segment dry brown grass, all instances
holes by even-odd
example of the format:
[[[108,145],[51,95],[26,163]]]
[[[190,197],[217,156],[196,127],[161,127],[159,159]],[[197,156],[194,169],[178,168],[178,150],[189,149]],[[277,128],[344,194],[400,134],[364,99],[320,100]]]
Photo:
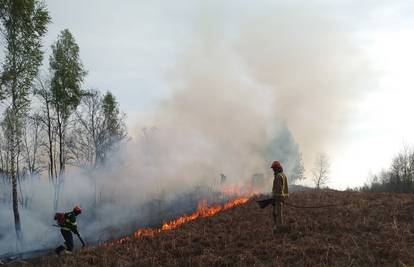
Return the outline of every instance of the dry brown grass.
[[[285,219],[290,231],[286,233],[273,234],[271,230],[270,207],[261,210],[253,200],[244,205],[236,207],[208,218],[201,218],[183,225],[177,229],[162,233],[154,237],[146,237],[109,247],[85,248],[72,256],[38,259],[30,263],[39,266],[410,266],[414,266],[414,194],[379,194],[327,191],[311,191],[291,194],[289,202],[296,205],[315,205],[331,203],[343,203],[347,205],[321,209],[296,209],[285,206]]]

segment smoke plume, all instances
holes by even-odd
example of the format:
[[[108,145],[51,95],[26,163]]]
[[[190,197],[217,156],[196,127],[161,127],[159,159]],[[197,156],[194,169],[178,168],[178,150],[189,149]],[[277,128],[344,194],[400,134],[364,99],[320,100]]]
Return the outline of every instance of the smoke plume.
[[[79,218],[80,231],[93,241],[107,238],[104,232],[111,227],[121,227],[130,221],[146,223],[151,215],[144,207],[155,199],[166,202],[197,187],[214,187],[222,173],[228,177],[228,183],[242,186],[256,173],[262,173],[271,178],[269,167],[272,155],[277,155],[283,164],[293,166],[289,160],[298,156],[297,141],[304,156],[305,166],[312,161],[313,156],[331,142],[346,125],[347,115],[361,85],[360,77],[368,71],[359,50],[352,42],[352,34],[321,8],[305,1],[291,1],[284,3],[261,2],[199,1],[194,16],[190,17],[193,28],[173,69],[166,77],[171,89],[171,96],[160,102],[155,110],[148,116],[139,119],[132,132],[132,139],[116,153],[104,168],[91,172],[72,171],[66,175],[60,209],[67,210],[80,202],[85,211]],[[28,206],[22,209],[23,228],[28,249],[47,247],[58,243],[60,239],[56,229],[51,228],[53,189],[49,182],[42,179],[29,178],[22,182],[23,194],[29,195]],[[1,225],[0,230],[0,254],[13,250],[8,244],[15,244],[14,238],[11,205],[5,203],[0,206]],[[268,152],[271,145],[288,153],[284,155],[278,151]],[[9,188],[2,187],[0,191],[9,196]],[[144,128],[140,121],[145,121],[153,128]],[[280,144],[273,144],[273,140],[279,140]],[[288,137],[277,138],[281,134]]]

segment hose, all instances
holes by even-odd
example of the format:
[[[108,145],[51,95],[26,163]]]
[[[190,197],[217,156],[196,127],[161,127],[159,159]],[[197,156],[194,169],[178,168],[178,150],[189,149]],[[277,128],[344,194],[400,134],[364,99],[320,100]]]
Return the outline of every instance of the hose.
[[[349,204],[350,203],[338,204],[330,204],[318,206],[300,206],[287,203],[284,203],[284,205],[295,208],[304,208],[304,209],[308,208],[312,209],[321,208],[326,208],[338,206],[345,206]]]

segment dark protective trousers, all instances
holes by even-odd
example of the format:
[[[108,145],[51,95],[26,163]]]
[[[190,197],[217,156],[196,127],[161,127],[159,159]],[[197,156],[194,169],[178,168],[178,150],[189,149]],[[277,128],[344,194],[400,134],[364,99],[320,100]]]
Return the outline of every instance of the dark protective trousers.
[[[275,227],[279,226],[283,224],[283,216],[282,207],[283,203],[280,201],[275,201],[275,202],[272,208],[272,218],[274,227]]]
[[[72,235],[71,231],[66,231],[68,230],[61,229],[61,233],[65,241],[64,245],[62,245],[56,248],[55,250],[58,254],[66,249],[68,251],[72,252],[74,247],[73,235]]]

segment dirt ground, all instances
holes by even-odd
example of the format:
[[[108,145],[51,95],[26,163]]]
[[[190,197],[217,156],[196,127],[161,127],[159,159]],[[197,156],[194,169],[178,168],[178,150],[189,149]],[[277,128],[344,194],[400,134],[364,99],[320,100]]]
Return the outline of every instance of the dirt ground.
[[[301,209],[285,206],[286,233],[272,233],[271,206],[261,210],[254,200],[207,218],[201,218],[187,223],[176,229],[161,233],[153,237],[145,237],[108,247],[89,247],[76,252],[73,256],[43,258],[24,264],[39,266],[414,266],[414,194],[403,194],[342,192],[326,190],[291,193],[288,203],[304,206],[313,206],[337,203],[338,206],[319,209]]]

